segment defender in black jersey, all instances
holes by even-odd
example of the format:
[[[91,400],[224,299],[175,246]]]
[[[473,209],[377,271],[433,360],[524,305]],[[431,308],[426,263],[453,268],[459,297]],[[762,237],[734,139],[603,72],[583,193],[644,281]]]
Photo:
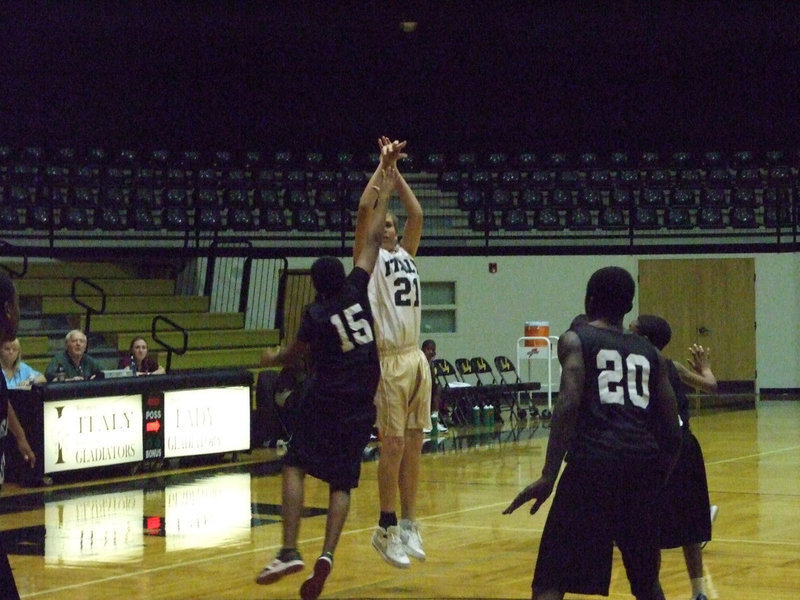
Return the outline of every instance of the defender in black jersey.
[[[362,455],[377,415],[373,400],[381,373],[367,288],[380,248],[389,199],[396,177],[394,169],[385,169],[378,185],[371,186],[363,193],[372,195],[375,206],[365,245],[351,273],[346,278],[342,261],[333,257],[318,258],[311,267],[311,276],[318,297],[304,312],[296,340],[286,348],[265,351],[261,362],[265,366],[295,362],[309,353],[310,374],[304,383],[297,424],[284,459],[282,500],[283,546],[276,558],[263,569],[256,579],[258,584],[270,584],[305,567],[296,546],[303,504],[304,476],[309,474],[329,483],[329,503],[325,536],[321,555],[316,562],[312,575],[301,585],[300,594],[304,600],[317,598],[332,567],[333,555],[349,510],[350,490],[358,485]]]
[[[9,400],[10,396],[4,376],[0,382],[0,488],[4,480],[6,466],[4,451],[8,443],[6,435],[10,432],[14,436],[19,452],[27,466],[31,468],[35,468],[36,458],[35,453],[28,443],[26,435]],[[16,339],[20,314],[17,292],[14,283],[5,271],[0,270],[0,343],[6,342]],[[6,551],[0,542],[0,597],[4,600],[19,600],[19,595]]]
[[[552,492],[563,460],[567,459],[541,538],[532,586],[534,599],[561,599],[566,592],[608,595],[614,542],[620,550],[634,597],[640,600],[660,600],[664,598],[658,578],[660,555],[658,540],[657,498],[677,453],[681,439],[675,395],[669,383],[665,359],[647,340],[622,330],[622,319],[631,309],[636,285],[627,270],[608,266],[594,273],[587,284],[585,306],[588,322],[576,324],[559,338],[558,353],[562,369],[560,388],[553,414],[542,477],[521,491],[505,511],[506,515],[530,500],[535,500],[530,512],[535,513]]]
[[[716,379],[711,369],[709,351],[695,343],[690,349],[689,368],[676,361],[668,360],[670,382],[676,393],[678,409],[682,424],[681,428],[683,436],[680,453],[662,498],[664,504],[661,519],[661,548],[682,547],[686,566],[692,588],[692,600],[706,598],[702,551],[704,544],[711,539],[712,522],[707,479],[703,455],[699,442],[689,428],[689,403],[684,384],[708,393],[716,392]],[[671,340],[671,328],[666,320],[654,315],[640,315],[629,326],[630,330],[646,338],[661,351]]]

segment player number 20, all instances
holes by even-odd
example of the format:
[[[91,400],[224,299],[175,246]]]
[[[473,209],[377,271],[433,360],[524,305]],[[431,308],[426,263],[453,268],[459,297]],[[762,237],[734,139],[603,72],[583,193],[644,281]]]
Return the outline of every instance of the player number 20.
[[[629,399],[637,407],[644,408],[648,407],[650,394],[649,387],[650,363],[646,357],[638,354],[629,354],[624,360],[617,350],[603,349],[597,354],[596,365],[600,372],[598,376],[599,396],[602,404],[625,404],[624,392],[627,388]]]

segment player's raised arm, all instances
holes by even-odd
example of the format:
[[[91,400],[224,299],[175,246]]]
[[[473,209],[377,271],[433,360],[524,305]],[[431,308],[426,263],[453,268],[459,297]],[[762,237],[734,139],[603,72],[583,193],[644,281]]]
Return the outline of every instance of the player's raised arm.
[[[406,211],[406,222],[403,228],[403,234],[399,244],[412,256],[416,256],[422,234],[423,220],[423,212],[420,203],[402,175],[398,173],[397,182],[395,186],[399,197]]]
[[[704,347],[700,345],[694,344],[689,348],[690,356],[687,362],[691,369],[675,360],[674,363],[683,382],[696,389],[708,393],[715,393],[717,389],[717,382],[712,370],[710,362],[710,349]]]
[[[381,245],[388,209],[388,203],[398,175],[396,169],[391,165],[382,170],[378,185],[372,187],[373,202],[368,220],[368,225],[358,257],[355,261],[355,265],[371,273],[375,265]]]
[[[382,172],[389,168],[396,168],[397,160],[405,156],[402,150],[406,147],[407,141],[390,141],[386,136],[382,136],[378,141],[381,153],[380,161],[361,195],[357,214],[353,254],[354,264],[357,264],[365,243],[371,223],[370,219],[375,207],[376,188],[381,188],[382,178]]]

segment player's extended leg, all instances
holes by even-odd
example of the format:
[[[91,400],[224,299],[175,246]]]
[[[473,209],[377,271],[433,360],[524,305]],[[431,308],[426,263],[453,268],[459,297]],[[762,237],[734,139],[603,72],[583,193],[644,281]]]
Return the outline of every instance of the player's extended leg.
[[[688,573],[690,579],[698,578],[703,576],[703,568],[702,551],[699,544],[690,544],[682,547],[683,552]]]
[[[423,433],[421,429],[410,429],[406,431],[404,449],[399,467],[399,484],[401,508],[401,517],[413,521],[416,516],[416,502],[418,487],[422,445],[423,447]]]
[[[284,466],[283,470],[282,493],[283,544],[284,548],[297,548],[297,542],[301,515],[303,510],[304,496],[304,478],[305,474],[300,468],[291,466]]]
[[[682,547],[688,574],[692,588],[692,598],[704,597],[705,593],[705,585],[703,567],[702,548],[701,544],[689,544]]]
[[[337,545],[349,511],[350,501],[350,490],[337,490],[331,489],[329,496],[329,502],[328,513],[326,523],[325,537],[323,545],[323,553],[328,553],[333,555]]]
[[[421,453],[423,442],[423,432],[419,429],[410,429],[406,431],[405,444],[405,450],[400,467],[399,480],[399,485],[401,500],[401,514],[400,527],[401,537],[406,553],[416,559],[424,561],[426,557],[422,544],[422,539],[416,521],[416,503],[419,479]]]
[[[378,480],[380,508],[381,512],[396,512],[398,482],[401,463],[403,458],[405,445],[403,437],[397,436],[386,436],[381,438],[381,445],[378,466]]]
[[[298,572],[303,569],[304,563],[297,547],[300,518],[303,510],[304,494],[304,471],[298,467],[284,466],[282,473],[282,520],[283,542],[282,547],[275,559],[264,567],[257,577],[256,582],[262,585],[267,585],[277,581],[286,575]]]
[[[343,489],[335,489],[331,487],[329,495],[329,502],[323,551],[315,563],[312,573],[301,586],[300,593],[302,600],[316,600],[321,593],[326,580],[332,569],[333,559],[333,553],[336,547],[349,511],[350,499],[350,491]]]
[[[410,561],[404,549],[395,515],[399,474],[404,448],[404,438],[400,436],[384,436],[382,440],[378,468],[378,480],[381,520],[372,537],[372,545],[386,562],[397,568],[406,568],[410,566]]]

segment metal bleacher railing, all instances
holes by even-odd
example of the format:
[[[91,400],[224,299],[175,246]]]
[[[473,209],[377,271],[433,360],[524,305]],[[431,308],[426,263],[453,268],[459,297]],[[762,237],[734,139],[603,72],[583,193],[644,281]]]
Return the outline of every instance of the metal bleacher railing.
[[[473,251],[534,252],[559,248],[566,252],[616,250],[680,252],[686,247],[793,249],[797,244],[798,176],[797,151],[773,150],[754,152],[703,152],[582,154],[486,153],[429,153],[410,157],[401,168],[425,208],[425,246],[457,254]],[[290,252],[318,254],[324,247],[343,251],[352,241],[355,211],[365,181],[378,159],[372,154],[359,161],[353,153],[225,152],[107,150],[0,146],[0,237],[23,241],[27,247],[104,246],[170,246],[196,249],[226,240],[245,240],[255,248],[280,246]]]

